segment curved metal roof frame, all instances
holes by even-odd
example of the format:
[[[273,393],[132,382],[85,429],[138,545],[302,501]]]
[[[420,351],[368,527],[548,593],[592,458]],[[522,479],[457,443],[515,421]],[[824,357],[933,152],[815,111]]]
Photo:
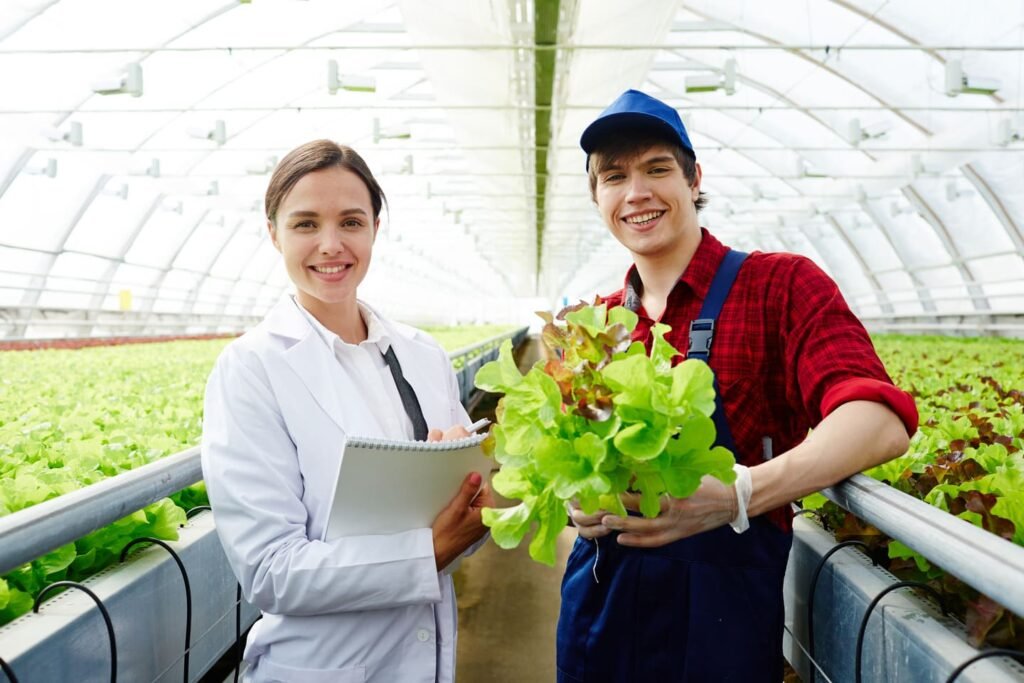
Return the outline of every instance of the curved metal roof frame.
[[[1024,136],[1024,7],[1007,0],[970,9],[955,1],[807,0],[762,4],[745,0],[491,0],[382,0],[342,6],[329,0],[225,0],[212,10],[203,0],[185,0],[172,7],[147,0],[112,0],[100,18],[86,0],[28,0],[0,9],[0,88],[10,94],[0,112],[0,337],[69,335],[237,329],[255,321],[290,285],[268,238],[260,200],[272,160],[303,140],[326,136],[352,143],[368,158],[391,201],[364,294],[393,315],[415,322],[526,318],[531,310],[618,287],[628,259],[592,211],[576,141],[583,126],[625,87],[641,87],[673,103],[687,116],[712,200],[703,221],[726,241],[746,249],[782,248],[805,253],[831,272],[857,312],[878,328],[1024,332],[1024,156],[1019,145]],[[148,76],[142,97],[98,95],[90,86],[100,66],[139,63]],[[953,60],[974,78],[998,76],[997,90],[951,97],[941,91],[942,74]],[[722,76],[726,58],[735,64],[735,91],[686,92],[687,75]],[[361,90],[373,78],[376,92],[327,94],[322,76],[327,58],[336,59],[346,85]],[[184,134],[190,121],[224,121],[213,142]],[[48,190],[53,174],[76,186],[74,194]],[[139,197],[114,213],[111,193]],[[86,132],[78,141],[69,127],[78,121]],[[887,117],[890,129],[866,130]],[[144,246],[159,235],[159,252]]]
[[[886,109],[912,125],[928,138],[934,137],[932,131],[918,123],[906,110],[874,92],[872,83],[854,80],[813,55],[809,46],[795,46],[744,26],[730,23],[730,15],[742,11],[751,23],[759,18],[752,4],[736,2],[681,3],[680,12],[699,16],[713,30],[735,32],[761,41],[764,47],[776,47],[813,64],[818,68],[858,88]],[[902,183],[898,183],[888,193],[897,189],[912,202],[922,220],[932,228],[950,263],[956,270],[972,304],[973,312],[982,314],[990,312],[992,307],[984,291],[984,284],[989,281],[976,271],[971,259],[961,256],[939,212],[914,187],[915,176],[904,174]],[[881,318],[895,316],[887,290],[871,266],[871,256],[860,253],[829,209],[818,206],[813,200],[807,202],[807,217],[795,226],[812,242],[816,242],[812,232],[804,230],[805,226],[826,227],[853,253],[859,269],[872,289]],[[860,208],[880,231],[902,263],[904,272],[911,278],[922,312],[936,311],[934,298],[926,285],[918,276],[905,249],[893,240],[885,220],[878,211],[872,210],[866,196],[858,202],[856,195],[866,195],[862,187],[856,193],[850,192],[847,201],[838,203],[838,209]],[[1005,253],[1015,256],[1019,262],[1024,256],[1016,223],[1009,213],[998,208],[1001,204],[994,193],[984,191],[985,179],[976,171],[967,171],[971,164],[962,164],[959,169],[985,200],[981,210],[993,213],[992,217],[1013,243],[1015,250]],[[876,24],[906,43],[906,47],[919,49],[940,65],[947,61],[940,52],[913,38],[910,33],[878,18],[875,11],[870,12],[849,2],[833,2],[838,6]],[[698,103],[703,94],[683,95],[675,88],[664,88],[664,74],[673,74],[672,67],[662,64],[656,75],[651,73],[643,84],[634,82],[621,83],[620,87],[640,86],[669,99],[685,112],[688,104]],[[743,74],[741,63],[736,75],[737,87],[746,84],[772,96],[774,100],[813,119],[819,125],[824,120],[814,115],[815,105],[805,106],[795,98],[785,95],[782,89]],[[665,53],[685,59],[676,75],[676,83],[681,84],[680,74],[693,69],[692,64],[702,62],[701,55],[712,49],[724,49],[718,46],[697,44],[691,48],[676,45],[671,32],[662,41],[652,40],[653,45],[663,45]],[[800,132],[785,138],[770,129],[762,129],[757,118],[743,123],[778,141],[781,146],[791,148],[799,145]],[[712,207],[706,213],[714,230],[716,223],[726,228],[727,235],[733,235],[729,209],[725,215],[714,209],[716,196],[712,194]],[[711,139],[722,148],[740,154],[770,173],[770,168],[738,147],[704,133],[702,139]],[[866,155],[873,163],[876,159],[869,149],[852,144],[835,125],[824,124],[842,141],[844,148]],[[1024,290],[1018,290],[1019,294],[1011,296],[1009,313],[1024,313]],[[804,189],[780,176],[775,176],[784,184],[806,198],[811,197]],[[738,117],[742,107],[720,108],[721,115]],[[705,161],[705,184],[714,183],[718,166],[710,172]],[[621,272],[613,272],[608,276],[606,287],[614,287],[621,277]],[[757,192],[745,178],[734,176],[736,181]],[[987,98],[1000,106],[1005,100],[994,94]],[[1009,115],[1021,113],[1019,107],[1005,107]],[[737,45],[729,51],[740,53],[750,45]],[[863,5],[874,4],[877,12],[885,3],[859,3]],[[694,129],[691,125],[691,135],[701,134],[699,125]],[[585,103],[563,102],[564,108]],[[1010,46],[1011,51],[1020,51],[1024,45]],[[773,11],[774,7],[757,8],[764,12]],[[772,228],[772,221],[757,230]],[[916,148],[928,152],[928,144]],[[841,286],[850,284],[838,277]],[[838,51],[848,46],[836,45]],[[775,215],[781,227],[782,219]],[[785,73],[779,76],[785,82]],[[738,237],[737,241],[750,242]]]

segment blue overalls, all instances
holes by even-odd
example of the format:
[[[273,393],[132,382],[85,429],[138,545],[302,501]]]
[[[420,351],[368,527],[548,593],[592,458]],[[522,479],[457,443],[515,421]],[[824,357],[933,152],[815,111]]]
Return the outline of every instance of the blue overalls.
[[[562,585],[562,600],[557,632],[558,683],[677,681],[689,683],[777,683],[782,680],[782,644],[784,613],[782,585],[792,537],[763,517],[755,517],[747,531],[738,535],[728,525],[651,550],[619,546],[613,533],[596,541],[578,538],[568,561]],[[699,316],[690,326],[690,347],[686,357],[708,361],[715,322],[746,254],[730,250],[717,270]],[[716,396],[716,443],[737,452],[724,415],[720,396]]]

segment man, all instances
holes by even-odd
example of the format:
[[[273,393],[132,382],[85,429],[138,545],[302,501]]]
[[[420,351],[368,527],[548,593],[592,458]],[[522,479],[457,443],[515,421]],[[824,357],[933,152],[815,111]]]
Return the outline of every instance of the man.
[[[640,315],[634,338],[649,344],[656,320],[672,326],[667,339],[682,352],[708,362],[715,374],[719,398],[716,411],[717,443],[733,450],[737,460],[737,483],[727,486],[709,476],[689,499],[665,499],[657,518],[570,512],[579,534],[564,576],[558,634],[558,681],[656,681],[777,683],[782,679],[783,577],[792,539],[790,502],[905,452],[918,420],[912,397],[893,386],[862,326],[849,310],[835,283],[809,260],[793,254],[732,252],[699,224],[701,169],[677,111],[655,98],[631,89],[622,95],[585,130],[580,141],[587,158],[591,195],[610,231],[634,256],[623,289],[605,298],[607,306],[625,305]]]

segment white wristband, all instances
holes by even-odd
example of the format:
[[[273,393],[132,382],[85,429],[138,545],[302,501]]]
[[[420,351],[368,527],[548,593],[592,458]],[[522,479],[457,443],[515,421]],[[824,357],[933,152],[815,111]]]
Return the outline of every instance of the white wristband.
[[[734,485],[737,498],[737,515],[730,525],[736,533],[742,533],[749,528],[749,520],[747,514],[747,510],[752,494],[752,482],[749,468],[739,464],[735,464],[733,468],[737,476]]]

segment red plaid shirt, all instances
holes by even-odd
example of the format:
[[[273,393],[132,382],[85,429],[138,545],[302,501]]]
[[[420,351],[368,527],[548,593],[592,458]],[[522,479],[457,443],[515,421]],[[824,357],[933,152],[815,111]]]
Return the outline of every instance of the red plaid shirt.
[[[918,417],[913,397],[893,386],[864,328],[848,307],[834,282],[809,259],[794,254],[753,252],[745,261],[716,322],[709,363],[718,381],[727,420],[737,447],[737,461],[750,466],[763,461],[762,438],[770,436],[776,456],[792,448],[805,438],[809,429],[842,403],[855,400],[870,400],[885,403],[899,415],[911,435],[916,430]],[[691,261],[670,294],[661,321],[672,328],[666,339],[685,355],[690,322],[697,317],[714,275],[728,248],[703,228],[701,242]],[[610,306],[626,305],[637,312],[640,318],[632,337],[650,346],[652,321],[639,303],[642,283],[634,266],[628,272],[624,288],[602,299]],[[791,508],[787,505],[766,514],[783,529],[791,528]]]

